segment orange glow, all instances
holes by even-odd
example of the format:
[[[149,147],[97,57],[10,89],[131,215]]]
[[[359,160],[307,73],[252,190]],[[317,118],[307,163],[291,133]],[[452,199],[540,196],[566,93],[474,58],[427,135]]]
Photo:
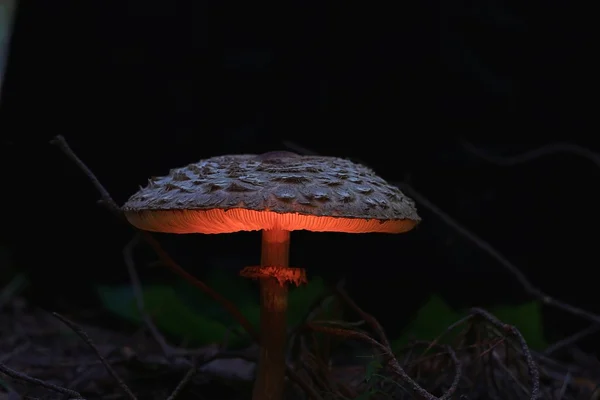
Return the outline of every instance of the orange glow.
[[[158,232],[186,234],[191,233],[217,234],[244,231],[270,230],[275,229],[291,231],[298,230],[305,230],[317,232],[334,232],[357,233],[379,232],[384,233],[401,233],[411,230],[418,222],[414,220],[406,219],[385,220],[328,216],[307,215],[298,213],[279,213],[271,211],[256,211],[239,208],[231,209],[183,210],[167,210],[129,211],[125,214],[130,223],[140,229]]]
[[[303,268],[294,268],[271,266],[256,266],[252,267],[245,267],[239,274],[244,277],[259,279],[270,278],[275,278],[278,282],[282,286],[289,282],[293,283],[297,286],[304,283],[307,283],[306,273]]]

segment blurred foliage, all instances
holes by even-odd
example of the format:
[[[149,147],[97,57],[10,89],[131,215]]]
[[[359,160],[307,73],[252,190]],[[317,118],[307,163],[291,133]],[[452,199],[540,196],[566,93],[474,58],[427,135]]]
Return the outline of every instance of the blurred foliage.
[[[427,340],[432,340],[443,334],[451,324],[468,315],[468,310],[454,310],[439,296],[433,295],[418,311],[414,319],[410,322],[403,335],[392,343],[393,350],[397,351],[410,343],[412,339]],[[547,347],[543,332],[541,305],[537,300],[515,306],[498,306],[488,309],[492,314],[505,323],[513,325],[521,332],[530,347],[536,351]],[[439,343],[449,343],[462,328],[458,327],[453,332],[449,332],[441,339]]]
[[[146,310],[161,331],[173,338],[195,345],[227,341],[229,345],[235,347],[247,344],[247,338],[238,323],[217,303],[209,296],[186,281],[179,279],[173,284],[161,284],[147,285],[142,288]],[[398,351],[413,339],[433,340],[446,331],[451,324],[467,315],[469,310],[456,310],[449,306],[440,295],[433,295],[417,312],[414,318],[409,322],[402,335],[392,342],[393,351]],[[258,327],[260,312],[256,283],[240,277],[232,271],[215,267],[206,277],[205,282],[238,306],[243,315],[254,325]],[[516,306],[498,306],[490,308],[490,312],[503,322],[516,326],[532,349],[539,350],[547,346],[543,328],[540,301],[532,301]],[[98,285],[96,289],[105,308],[115,315],[135,324],[142,323],[132,285]],[[307,285],[290,288],[289,298],[288,325],[295,326],[301,322],[315,302],[326,293],[326,286],[320,277],[312,277]],[[0,245],[0,304],[20,293],[28,284],[27,276],[14,270],[9,251]],[[441,343],[449,343],[461,329],[457,328],[444,336]],[[333,316],[333,307],[325,307],[332,310],[322,312],[318,319],[326,319]]]
[[[159,329],[173,338],[195,345],[227,341],[229,345],[235,347],[247,344],[247,339],[239,325],[225,310],[210,297],[184,280],[180,280],[172,285],[150,285],[142,287],[146,309]],[[409,323],[402,336],[393,341],[393,349],[397,350],[406,345],[413,339],[432,340],[445,332],[448,326],[467,315],[469,310],[454,310],[439,295],[434,295],[419,309],[414,319]],[[252,287],[257,283],[239,277],[230,271],[216,268],[205,279],[206,283],[236,304],[244,316],[254,325],[258,326],[260,314],[257,289]],[[504,322],[517,326],[532,349],[543,349],[546,345],[543,332],[540,303],[535,300],[518,306],[499,306],[491,308],[490,312]],[[141,319],[132,287],[128,284],[117,286],[98,286],[97,290],[105,307],[117,316],[134,323],[141,323]],[[290,288],[288,324],[294,326],[300,323],[311,307],[327,291],[322,278],[316,277],[310,280],[309,284],[296,288]],[[446,334],[442,341],[448,343],[461,329],[457,328],[454,333]]]
[[[14,18],[14,14],[16,7],[16,0],[1,0],[0,3],[0,91],[2,86],[2,80],[8,54],[9,39],[11,34],[12,26],[12,22]]]
[[[248,337],[236,333],[243,333],[242,329],[221,306],[203,292],[182,280],[172,285],[150,285],[142,287],[146,309],[159,329],[166,334],[181,341],[185,341],[190,345],[199,345],[227,341],[229,346],[236,347],[247,344]],[[205,280],[204,282],[236,304],[244,316],[254,325],[258,327],[260,312],[258,300],[258,292],[251,287],[254,283],[224,270],[216,268]],[[120,285],[118,286],[98,286],[97,290],[105,307],[114,314],[133,323],[141,323],[141,318],[139,314],[133,289],[130,285]],[[300,323],[312,305],[326,290],[322,278],[313,277],[308,284],[297,288],[290,288],[288,318],[288,324],[293,326]]]

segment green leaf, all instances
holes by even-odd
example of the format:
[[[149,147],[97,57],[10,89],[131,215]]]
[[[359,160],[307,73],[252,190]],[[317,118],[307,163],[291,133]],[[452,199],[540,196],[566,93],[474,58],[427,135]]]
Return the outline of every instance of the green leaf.
[[[525,339],[529,347],[535,350],[541,350],[548,346],[544,336],[541,309],[541,303],[538,301],[532,301],[518,306],[500,306],[494,307],[489,311],[503,322],[515,326],[521,333]]]
[[[446,331],[450,325],[467,315],[468,311],[456,311],[449,307],[439,295],[433,295],[418,311],[415,317],[408,326],[403,335],[392,343],[392,349],[396,351],[405,346],[414,338],[421,340],[433,340]],[[537,350],[541,350],[547,346],[544,336],[540,302],[534,301],[516,306],[498,306],[490,308],[490,312],[503,322],[517,327],[531,348]],[[449,343],[454,336],[450,332],[441,339],[439,343]],[[461,330],[457,329],[455,334]]]
[[[410,322],[403,335],[392,343],[392,348],[395,352],[409,343],[411,339],[428,340],[433,340],[441,334],[453,323],[463,317],[467,313],[460,313],[449,307],[441,297],[437,295],[433,295],[418,311],[414,319]],[[453,335],[447,335],[441,341],[441,343],[448,343],[448,339]]]
[[[288,305],[288,311],[287,320],[289,325],[294,326],[300,323],[313,304],[325,293],[326,289],[324,282],[320,277],[313,277],[307,284],[296,287],[290,287]]]
[[[367,364],[366,370],[365,381],[368,382],[372,379],[374,375],[380,371],[382,367],[381,363],[377,360],[374,360]]]
[[[258,292],[252,288],[252,282],[237,275],[237,273],[220,268],[213,268],[210,272],[203,280],[207,285],[239,307],[241,312],[253,325],[258,326],[260,311],[258,303]],[[226,326],[238,326],[237,321],[218,303],[211,297],[185,280],[180,279],[173,285],[181,299],[194,310],[203,315],[219,321]]]
[[[221,342],[226,336],[228,330],[226,326],[219,322],[194,311],[180,299],[172,287],[160,285],[143,287],[143,293],[146,309],[158,328],[165,334],[182,340],[187,339],[191,345],[200,345],[215,342]],[[111,312],[131,322],[140,323],[141,317],[138,311],[132,287],[128,286],[98,286],[97,290],[104,305]],[[227,337],[232,345],[236,345],[236,337]]]

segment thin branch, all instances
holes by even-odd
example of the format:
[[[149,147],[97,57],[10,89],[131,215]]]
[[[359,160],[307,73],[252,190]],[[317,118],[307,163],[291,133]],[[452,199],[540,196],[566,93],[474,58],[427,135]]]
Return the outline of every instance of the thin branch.
[[[480,308],[471,308],[471,314],[476,315],[484,319],[500,331],[503,331],[516,338],[519,343],[522,352],[525,358],[532,381],[531,400],[537,400],[540,396],[540,381],[538,367],[524,338],[520,332],[515,326],[504,323],[488,312]]]
[[[554,298],[543,292],[532,284],[518,267],[507,259],[489,243],[482,239],[455,220],[430,201],[424,196],[411,187],[401,183],[394,183],[399,187],[409,196],[413,198],[418,204],[425,207],[435,214],[444,222],[476,245],[487,253],[509,272],[510,272],[526,292],[533,297],[538,299],[547,305],[557,308],[595,323],[600,324],[600,316],[580,308],[571,305],[560,300]]]
[[[505,167],[510,167],[533,161],[539,158],[560,153],[565,153],[574,155],[578,157],[584,158],[593,163],[600,168],[600,154],[581,146],[570,143],[552,143],[524,153],[513,156],[499,156],[491,154],[461,138],[460,143],[466,151],[492,164]],[[586,329],[573,335],[550,346],[543,352],[548,355],[564,347],[571,345],[585,337],[597,333],[600,329],[600,322],[595,317],[593,320],[594,324]]]
[[[166,358],[169,358],[180,353],[179,349],[176,349],[169,345],[152,320],[150,316],[146,311],[141,282],[135,266],[133,255],[133,248],[140,242],[141,236],[137,233],[128,244],[124,247],[123,251],[124,261],[128,271],[138,310],[146,327],[156,342],[157,342]]]
[[[336,294],[353,309],[357,312],[362,319],[369,324],[374,331],[378,336],[380,341],[386,348],[391,349],[390,343],[385,333],[383,328],[376,318],[370,314],[366,312],[353,301],[340,284],[335,287]]]
[[[59,393],[69,396],[70,399],[75,400],[83,400],[82,395],[75,391],[49,383],[14,370],[8,367],[4,364],[0,363],[0,371],[6,375],[16,380],[22,381],[48,389],[53,391]]]
[[[230,313],[255,341],[259,341],[259,335],[251,324],[233,303],[201,281],[186,271],[173,260],[164,250],[160,244],[149,232],[139,230],[145,241],[151,245],[163,264],[196,287],[200,289],[219,303],[226,310]],[[62,135],[58,135],[50,142],[57,146],[68,158],[74,162],[77,166],[87,177],[98,191],[101,197],[101,203],[117,216],[122,219],[125,219],[124,214],[105,187],[101,183],[95,175],[75,153],[70,147]]]
[[[175,400],[183,390],[187,384],[191,381],[194,376],[196,375],[197,371],[196,367],[192,367],[186,374],[183,378],[179,383],[172,393],[167,399],[168,400]]]
[[[50,144],[57,146],[70,160],[74,162],[79,169],[86,175],[96,189],[100,194],[102,200],[106,203],[105,205],[112,209],[113,212],[123,218],[124,217],[118,206],[104,186],[100,182],[93,172],[87,166],[74,152],[61,134],[51,139]]]
[[[583,339],[596,333],[600,332],[600,324],[593,324],[588,327],[571,335],[548,346],[543,352],[544,355],[549,356],[554,353],[563,348],[568,347]]]
[[[119,376],[98,349],[91,339],[83,329],[79,326],[65,317],[55,312],[51,314],[58,319],[72,330],[92,349],[107,371],[111,375],[118,385],[125,393],[131,400],[137,400],[137,398],[130,389]]]
[[[501,166],[510,167],[532,161],[545,156],[562,153],[572,154],[586,159],[592,162],[598,167],[600,167],[600,155],[584,147],[569,143],[551,143],[538,148],[518,155],[505,157],[493,155],[488,153],[482,149],[463,139],[459,142],[464,149],[475,156],[495,165]]]

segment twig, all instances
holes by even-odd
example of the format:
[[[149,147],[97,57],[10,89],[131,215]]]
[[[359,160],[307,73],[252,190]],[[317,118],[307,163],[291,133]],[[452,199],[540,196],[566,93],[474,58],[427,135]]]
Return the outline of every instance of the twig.
[[[32,342],[28,341],[18,346],[13,349],[8,353],[0,355],[0,363],[4,363],[8,361],[12,358],[21,353],[25,351],[31,346],[31,343]]]
[[[505,167],[510,167],[535,160],[542,157],[559,153],[566,153],[587,159],[600,168],[600,154],[581,146],[569,143],[553,143],[545,145],[536,149],[513,156],[504,157],[490,154],[467,141],[463,139],[459,142],[465,150],[478,157],[492,164]],[[584,337],[600,331],[600,320],[593,319],[594,325],[565,339],[558,342],[546,349],[544,353],[547,355],[552,353],[563,347],[570,345],[580,340]]]
[[[189,370],[183,378],[179,383],[167,400],[175,400],[183,390],[185,387],[191,380],[195,375],[197,372],[196,366],[189,369]]]
[[[137,400],[137,398],[130,389],[118,375],[116,372],[101,353],[87,334],[82,328],[73,322],[61,315],[57,313],[53,312],[52,315],[58,319],[66,325],[71,329],[92,349],[107,371],[114,379],[117,383],[120,388],[124,391],[131,400]]]
[[[564,379],[563,384],[557,397],[559,399],[563,399],[564,397],[569,384],[571,382],[572,378],[570,372],[567,372]]]
[[[520,270],[519,268],[507,259],[489,243],[479,237],[460,224],[421,194],[411,187],[401,183],[396,183],[404,192],[415,200],[418,204],[423,206],[435,214],[443,221],[457,232],[461,234],[487,253],[509,272],[510,272],[526,292],[533,297],[538,299],[547,305],[557,308],[595,323],[600,324],[600,316],[580,308],[571,305],[548,295],[532,284]]]
[[[158,344],[167,359],[179,352],[179,349],[175,349],[170,345],[167,342],[152,320],[151,316],[146,312],[141,282],[134,263],[133,254],[133,248],[140,242],[141,236],[137,233],[128,244],[124,247],[123,251],[124,261],[127,268],[139,313],[143,320],[146,327],[154,339]]]
[[[387,348],[391,350],[391,346],[382,326],[380,324],[377,319],[370,314],[366,312],[355,303],[346,292],[341,285],[336,285],[335,290],[338,296],[344,301],[353,309],[358,313],[361,318],[371,326],[374,331],[379,337],[380,342]]]
[[[560,349],[570,346],[586,337],[594,334],[600,332],[600,324],[594,324],[586,328],[573,334],[548,346],[543,352],[544,355],[548,356],[554,353]]]
[[[80,369],[79,374],[66,385],[70,388],[75,388],[88,379],[90,374],[93,370],[93,367],[97,365],[103,363],[99,360],[96,360],[92,363],[85,363],[77,362],[76,364],[79,368],[83,367],[83,369]],[[105,351],[103,355],[105,359],[110,357],[119,350],[121,350],[119,346],[114,345]],[[129,359],[126,357],[120,360],[111,360],[112,364],[116,363]]]
[[[158,344],[164,356],[168,359],[175,356],[188,356],[197,355],[198,350],[184,349],[172,346],[166,340],[146,310],[141,281],[137,272],[133,256],[133,249],[140,242],[141,236],[139,231],[123,249],[124,262],[126,264],[138,310],[146,328]],[[199,350],[204,353],[204,348]],[[193,364],[189,363],[190,367]],[[187,362],[187,360],[181,360]]]
[[[125,218],[124,217],[119,207],[106,189],[100,182],[93,172],[87,166],[74,152],[61,134],[53,138],[50,142],[50,144],[57,146],[70,160],[74,162],[79,169],[85,174],[99,193],[104,206],[109,208],[113,212],[121,218]]]
[[[72,399],[83,400],[82,395],[76,391],[55,385],[36,378],[34,378],[22,373],[11,369],[4,364],[0,363],[0,371],[11,378],[25,382],[45,388],[53,391],[59,393],[67,395]]]
[[[515,326],[504,323],[488,312],[479,308],[471,308],[471,314],[476,315],[482,318],[499,330],[510,334],[518,340],[521,350],[525,358],[532,381],[531,400],[537,400],[540,395],[540,383],[538,367],[524,338],[520,332]]]
[[[569,143],[551,143],[530,151],[514,156],[503,157],[490,154],[472,144],[466,140],[462,139],[460,143],[464,149],[477,157],[481,158],[490,163],[500,166],[504,166],[508,167],[517,165],[531,161],[544,156],[560,153],[566,153],[585,158],[600,167],[600,155],[584,147]]]
[[[173,260],[164,250],[160,244],[149,232],[139,230],[140,233],[146,242],[148,242],[157,254],[163,264],[189,282],[200,289],[219,303],[223,308],[229,312],[254,340],[258,342],[259,336],[255,329],[234,304],[186,271]],[[58,135],[50,142],[55,145],[84,172],[84,173],[101,195],[101,203],[117,216],[122,219],[125,219],[124,214],[105,187],[101,183],[95,175],[75,153],[70,147],[62,135]]]
[[[496,363],[514,383],[519,389],[521,389],[524,394],[530,394],[529,389],[521,382],[518,379],[514,372],[503,362],[498,354],[491,352],[491,356]],[[495,387],[496,391],[500,392],[500,391],[496,384]],[[560,396],[559,399],[563,399]]]

